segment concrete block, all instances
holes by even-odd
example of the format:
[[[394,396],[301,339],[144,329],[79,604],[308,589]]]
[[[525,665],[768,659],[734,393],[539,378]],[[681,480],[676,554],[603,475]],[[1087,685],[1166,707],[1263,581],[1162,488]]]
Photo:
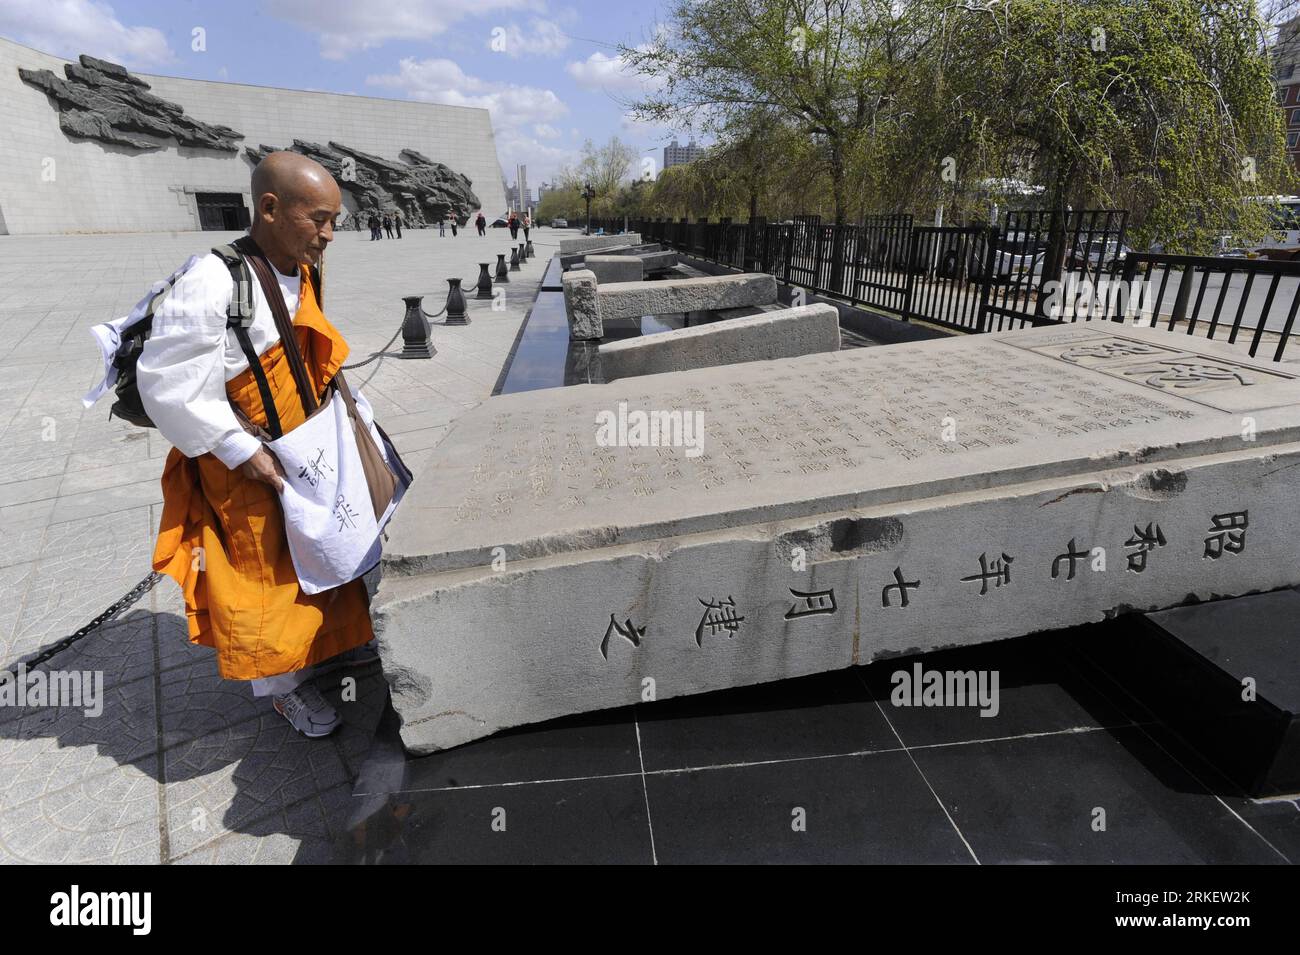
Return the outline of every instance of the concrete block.
[[[599,254],[606,255],[639,255],[662,251],[662,246],[657,243],[635,245],[624,245],[599,249]],[[561,268],[568,269],[581,266],[588,253],[583,251],[560,256]]]
[[[447,748],[516,725],[639,702],[649,678],[659,699],[804,675],[946,646],[967,645],[1186,603],[1300,585],[1300,512],[1294,507],[1294,466],[1300,466],[1300,379],[1293,368],[1247,357],[1246,349],[1156,330],[1093,322],[676,372],[629,381],[492,397],[458,419],[423,468],[393,523],[373,612],[403,742],[415,753]]]
[[[636,256],[602,255],[591,254],[586,256],[584,267],[594,273],[599,284],[630,282],[639,282],[645,277],[641,258]]]
[[[631,377],[746,362],[777,359],[840,350],[838,311],[830,305],[820,304],[766,312],[754,316],[729,319],[698,326],[606,343],[599,347],[601,373],[606,381]]]
[[[562,281],[564,298],[571,339],[580,340],[589,340],[600,339],[603,335],[603,328],[597,300],[597,278],[590,270],[574,270],[564,274]]]
[[[580,236],[561,239],[559,251],[563,255],[573,253],[594,251],[622,246],[636,245],[641,244],[641,236],[637,233],[626,233],[618,235],[594,236]]]
[[[674,268],[679,264],[679,254],[673,251],[657,251],[640,255],[645,274],[650,274]]]
[[[745,273],[741,274],[645,282],[611,283],[600,287],[597,295],[602,319],[631,318],[646,315],[658,315],[766,304],[776,302],[777,290],[775,277],[764,273]]]

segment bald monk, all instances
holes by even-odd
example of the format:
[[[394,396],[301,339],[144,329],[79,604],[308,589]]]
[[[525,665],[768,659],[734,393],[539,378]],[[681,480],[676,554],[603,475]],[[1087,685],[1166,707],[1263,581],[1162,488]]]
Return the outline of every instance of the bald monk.
[[[191,265],[155,314],[152,331],[137,364],[137,380],[142,403],[161,434],[172,444],[162,479],[163,507],[152,567],[176,580],[184,595],[190,641],[215,649],[219,673],[225,679],[250,681],[254,695],[271,697],[274,708],[306,737],[325,737],[341,724],[340,716],[308,679],[338,665],[360,665],[375,659],[367,589],[362,579],[311,596],[301,591],[289,550],[278,493],[284,472],[274,454],[239,423],[236,408],[254,425],[267,425],[259,386],[234,332],[227,330],[227,312],[234,286],[229,267],[211,252]],[[248,238],[269,263],[288,310],[317,399],[348,356],[348,344],[322,313],[308,266],[319,264],[341,209],[340,189],[325,167],[295,152],[273,152],[262,160],[251,174],[254,215]],[[267,379],[284,433],[306,419],[262,284],[254,278],[252,288],[254,311],[248,335]],[[374,415],[359,390],[354,397],[364,418]]]

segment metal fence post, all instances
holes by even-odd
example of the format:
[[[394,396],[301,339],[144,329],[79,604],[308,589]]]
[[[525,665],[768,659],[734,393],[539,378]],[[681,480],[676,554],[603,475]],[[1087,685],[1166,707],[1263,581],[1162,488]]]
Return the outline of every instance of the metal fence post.
[[[977,323],[977,333],[983,333],[989,331],[989,308],[991,293],[996,277],[996,257],[1000,236],[1000,231],[996,225],[991,225],[986,232],[986,252],[983,265],[981,278],[981,295],[979,315]]]
[[[911,231],[908,242],[908,253],[905,265],[907,275],[901,316],[903,321],[910,321],[917,268],[916,263],[919,256],[919,244],[920,234],[915,231]]]

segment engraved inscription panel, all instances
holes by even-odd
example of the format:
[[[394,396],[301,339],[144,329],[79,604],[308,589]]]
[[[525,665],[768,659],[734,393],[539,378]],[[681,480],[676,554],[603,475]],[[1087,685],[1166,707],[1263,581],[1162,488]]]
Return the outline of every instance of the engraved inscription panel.
[[[1156,374],[1182,375],[1177,368],[1162,368],[1135,378],[1131,386],[1113,385],[1089,373],[1085,361],[1107,361],[1106,355],[1009,361],[1005,349],[987,348],[927,352],[923,347],[879,349],[868,361],[847,361],[844,352],[799,360],[798,367],[765,366],[766,378],[750,377],[733,367],[695,376],[670,395],[652,389],[655,377],[600,387],[601,401],[591,391],[535,410],[512,403],[494,415],[454,507],[453,523],[505,522],[546,509],[562,514],[604,502],[626,508],[672,496],[715,497],[724,508],[730,494],[773,477],[804,479],[814,488],[835,474],[871,474],[905,464],[1105,432],[1115,432],[1195,417],[1196,408],[1152,393],[1145,380]],[[698,413],[704,430],[702,452],[692,457],[683,447],[601,446],[596,439],[596,413],[616,410],[621,403],[631,410]],[[1152,355],[1141,352],[1121,359],[1149,363]],[[1079,345],[1064,344],[1048,348],[1062,353]]]

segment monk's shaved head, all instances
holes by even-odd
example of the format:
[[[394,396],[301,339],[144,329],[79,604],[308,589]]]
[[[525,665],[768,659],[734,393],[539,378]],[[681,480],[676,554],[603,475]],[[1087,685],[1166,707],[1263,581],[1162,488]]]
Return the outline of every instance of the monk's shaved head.
[[[269,154],[257,164],[252,173],[251,187],[255,202],[266,193],[273,193],[285,204],[296,204],[315,191],[327,186],[337,188],[333,178],[325,167],[311,158],[292,151],[277,151]]]
[[[299,262],[306,261],[315,265],[333,236],[333,222],[342,209],[340,188],[328,170],[318,162],[296,152],[276,151],[263,158],[253,170],[251,184],[254,212],[251,234],[273,264],[285,274],[290,274]]]

